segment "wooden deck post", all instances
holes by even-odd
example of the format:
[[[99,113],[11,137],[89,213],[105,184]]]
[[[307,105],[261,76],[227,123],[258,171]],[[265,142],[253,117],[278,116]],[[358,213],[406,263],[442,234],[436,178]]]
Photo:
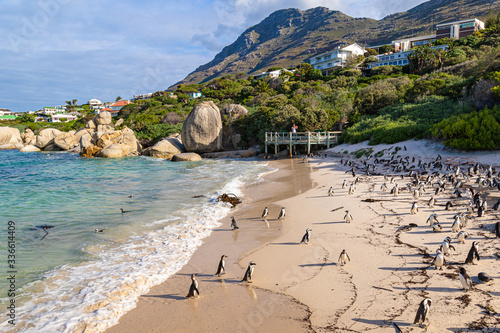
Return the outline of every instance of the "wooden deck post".
[[[330,147],[330,132],[327,132],[327,149],[331,148]]]
[[[293,141],[292,135],[293,135],[290,131],[290,158],[292,158],[293,146],[293,144],[292,139]]]
[[[310,132],[307,132],[307,155],[310,155],[311,140],[310,136]]]
[[[275,134],[275,158],[277,161],[278,157],[278,136],[276,132]]]
[[[265,135],[265,159],[269,158],[268,157],[268,146],[267,133],[269,132],[266,132]]]

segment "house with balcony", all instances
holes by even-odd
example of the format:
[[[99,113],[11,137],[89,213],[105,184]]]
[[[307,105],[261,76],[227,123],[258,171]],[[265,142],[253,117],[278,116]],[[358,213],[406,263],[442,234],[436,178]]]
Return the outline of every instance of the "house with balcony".
[[[132,102],[128,100],[121,100],[111,105],[110,108],[112,110],[103,109],[100,111],[108,111],[113,115],[111,116],[116,116],[123,107],[129,104],[132,104]]]
[[[63,122],[67,122],[78,119],[76,115],[66,114],[62,114],[59,113],[51,115],[51,118],[47,121],[49,122],[56,123]]]
[[[58,105],[60,106],[50,107],[44,107],[43,110],[43,114],[50,116],[57,113],[63,113],[67,111],[67,108],[64,106],[62,106]]]
[[[322,74],[325,76],[331,75],[333,71],[340,68],[345,67],[347,61],[349,57],[363,55],[365,51],[365,49],[359,45],[354,43],[344,47],[338,46],[336,49],[310,57],[304,62],[307,62],[315,69],[321,70]]]
[[[377,61],[373,62],[367,63],[368,68],[370,69],[381,66],[385,66],[389,65],[400,66],[409,65],[408,57],[414,50],[407,50],[409,51],[381,54],[383,55],[376,55]],[[431,48],[436,49],[447,50],[449,45],[439,45]]]

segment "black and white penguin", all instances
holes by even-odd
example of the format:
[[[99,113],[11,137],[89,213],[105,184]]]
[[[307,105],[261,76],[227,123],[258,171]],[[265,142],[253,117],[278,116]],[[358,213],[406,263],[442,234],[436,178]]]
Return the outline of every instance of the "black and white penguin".
[[[122,214],[130,212],[131,211],[126,211],[121,208],[120,209]]]
[[[476,260],[480,260],[480,257],[478,251],[478,242],[476,241],[474,241],[469,252],[465,261],[465,264],[473,264],[473,260],[476,259]]]
[[[424,298],[426,299],[422,300],[417,311],[416,316],[414,322],[414,324],[423,324],[427,318],[429,314],[431,305],[432,305],[432,300],[429,298]]]
[[[279,214],[278,219],[284,219],[285,217],[285,207],[281,207],[281,210]]]
[[[452,232],[458,232],[462,229],[462,225],[460,219],[458,215],[455,215],[455,219],[452,225]]]
[[[480,272],[478,275],[478,279],[483,283],[487,283],[493,280],[488,274],[484,272]]]
[[[234,217],[232,215],[231,217],[231,226],[233,229],[234,230],[239,229],[239,228]]]
[[[333,188],[334,187],[330,187],[328,191],[328,196],[333,196],[334,193]]]
[[[267,207],[264,208],[266,209],[264,209],[261,217],[265,219],[268,215],[269,212]]]
[[[381,185],[380,190],[385,191],[389,190],[388,189],[386,183],[385,182]]]
[[[433,208],[435,203],[435,199],[434,196],[431,196],[431,197],[428,202],[428,206],[431,208]]]
[[[308,244],[310,240],[310,237],[312,229],[308,228],[307,227],[306,232],[302,238],[301,242],[300,243]]]
[[[460,267],[459,270],[459,278],[465,292],[469,291],[469,289],[472,289],[472,281],[468,274],[467,273],[464,267]]]
[[[431,226],[436,222],[439,223],[439,221],[437,219],[437,214],[433,213],[432,213],[427,220],[426,223],[428,222]]]
[[[105,231],[106,230],[108,229],[106,228],[102,228],[104,229],[95,229],[95,231],[93,232],[97,233],[101,233]]]
[[[349,188],[348,193],[350,195],[354,194],[355,187],[354,183],[352,183]]]
[[[254,270],[254,266],[256,265],[254,262],[250,261],[247,269],[243,278],[241,282],[247,282],[251,283],[253,281],[251,281]]]
[[[495,227],[495,233],[497,238],[500,238],[500,222],[496,222]]]
[[[451,250],[455,251],[455,249],[451,244],[451,239],[450,237],[446,237],[443,242],[440,248],[444,255],[448,255],[451,254]]]
[[[465,239],[470,235],[465,231],[460,231],[457,236],[458,241],[460,244],[464,244],[465,243]]]
[[[493,210],[498,210],[500,205],[500,198],[492,207]]]
[[[350,214],[349,210],[344,211],[346,212],[345,217],[344,215],[344,219],[346,223],[351,223],[349,222],[353,221],[352,215]]]
[[[451,206],[452,208],[453,206],[453,205],[451,201],[448,201],[445,206],[445,210],[449,210]]]
[[[348,260],[349,262],[350,260],[350,259],[345,249],[343,249],[339,257],[338,262],[340,262],[342,266],[346,264]]]
[[[344,180],[342,185],[342,189],[344,189],[346,187],[347,183],[345,179]]]
[[[415,215],[418,211],[418,206],[416,201],[414,202],[413,203],[411,209],[411,215]]]
[[[434,266],[435,264],[435,268],[436,270],[438,269],[442,270],[442,268],[446,263],[443,253],[442,253],[440,249],[436,250],[436,255],[433,261]]]
[[[433,232],[442,232],[443,228],[442,227],[439,223],[440,222],[434,222],[432,225]]]
[[[226,255],[222,255],[218,266],[217,273],[216,271],[215,275],[220,276],[221,274],[225,274],[225,258],[227,258],[227,256]]]
[[[196,274],[192,274],[191,277],[192,282],[190,287],[188,295],[185,297],[189,298],[192,297],[196,298],[200,294],[198,288],[198,282],[196,279]]]

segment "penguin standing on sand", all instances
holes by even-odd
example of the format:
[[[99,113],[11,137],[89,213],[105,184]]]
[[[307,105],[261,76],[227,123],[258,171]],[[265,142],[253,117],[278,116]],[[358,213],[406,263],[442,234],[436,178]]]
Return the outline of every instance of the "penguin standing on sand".
[[[243,278],[241,282],[245,282],[252,283],[252,281],[251,281],[254,269],[254,267],[256,264],[254,262],[250,261],[247,269]]]
[[[436,270],[438,269],[442,270],[442,268],[446,262],[444,256],[441,251],[441,250],[438,249],[436,252],[436,255],[433,261],[434,266],[435,264],[435,268]]]
[[[475,240],[472,244],[471,248],[465,261],[465,264],[473,264],[474,257],[476,260],[480,260],[480,257],[478,253],[478,242],[476,241]]]
[[[465,231],[460,231],[457,236],[457,238],[460,244],[464,244],[465,243],[465,239],[469,236],[467,232]]]
[[[500,222],[496,222],[495,227],[495,233],[497,238],[500,238]]]
[[[414,322],[414,324],[423,324],[427,318],[429,314],[431,305],[432,305],[432,300],[429,298],[424,298],[426,299],[422,300],[417,311],[416,316]]]
[[[428,202],[428,206],[431,208],[433,208],[435,203],[435,199],[433,195],[429,200]]]
[[[225,274],[225,258],[227,258],[227,256],[226,255],[222,255],[218,266],[217,272],[214,274],[220,277],[221,274]]]
[[[434,213],[430,215],[426,222],[426,223],[428,222],[432,227],[432,224],[437,223],[435,222],[439,223],[439,221],[437,219],[437,214]]]
[[[460,219],[458,215],[457,216],[456,214],[455,219],[452,225],[452,232],[457,232],[461,230],[462,229],[462,225]]]
[[[285,218],[285,207],[281,207],[281,210],[279,214],[278,219],[280,219],[280,220]]]
[[[473,285],[470,277],[467,273],[464,267],[460,267],[459,270],[459,278],[465,292],[469,291],[469,289],[472,289]]]
[[[415,215],[418,211],[418,206],[416,201],[414,202],[413,203],[411,209],[411,215]]]
[[[330,187],[328,191],[328,196],[333,196],[334,193],[333,188],[334,187]]]
[[[349,188],[348,193],[350,195],[352,195],[354,193],[355,187],[354,183],[352,183]]]
[[[440,248],[444,255],[448,255],[452,252],[450,251],[453,250],[455,251],[455,249],[451,244],[451,239],[450,237],[446,237],[443,242]]]
[[[262,218],[265,219],[268,215],[269,212],[267,207],[266,206],[262,214]]]
[[[192,297],[196,298],[200,294],[198,288],[198,282],[196,279],[196,274],[192,274],[191,277],[192,282],[190,287],[188,295],[185,297],[189,298]]]
[[[350,259],[345,249],[343,249],[339,257],[338,262],[340,262],[342,266],[346,264],[348,260],[349,262],[350,260]]]
[[[480,272],[478,275],[478,279],[483,283],[487,283],[493,280],[488,274],[484,272]]]
[[[344,180],[342,185],[342,189],[344,189],[346,187],[347,183],[345,179]]]
[[[432,225],[433,232],[442,232],[443,228],[442,227],[439,223],[440,222],[434,222]]]
[[[231,226],[233,229],[234,230],[239,229],[239,228],[234,217],[232,215],[231,217]]]
[[[302,239],[300,243],[308,244],[310,239],[311,231],[312,231],[309,227],[308,229],[307,227],[306,232]]]
[[[344,217],[345,223],[351,223],[352,220],[353,222],[353,218],[349,211],[349,210],[344,211],[346,212],[345,216]]]

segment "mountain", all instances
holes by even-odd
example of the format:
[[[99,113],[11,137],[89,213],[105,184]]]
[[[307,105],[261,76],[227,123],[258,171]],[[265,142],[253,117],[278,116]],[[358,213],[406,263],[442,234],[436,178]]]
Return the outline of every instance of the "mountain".
[[[491,10],[495,13],[500,12],[500,0],[430,0],[407,11],[390,15],[380,20],[365,18],[354,18],[337,11],[319,7],[303,11],[296,9],[278,10],[256,25],[243,32],[235,42],[227,46],[208,63],[199,67],[184,79],[176,84],[202,83],[221,76],[240,73],[255,74],[276,66],[285,68],[297,65],[312,55],[330,50],[338,45],[356,42],[362,46],[377,45],[388,43],[398,38],[432,34],[436,24],[475,17],[484,20]]]

